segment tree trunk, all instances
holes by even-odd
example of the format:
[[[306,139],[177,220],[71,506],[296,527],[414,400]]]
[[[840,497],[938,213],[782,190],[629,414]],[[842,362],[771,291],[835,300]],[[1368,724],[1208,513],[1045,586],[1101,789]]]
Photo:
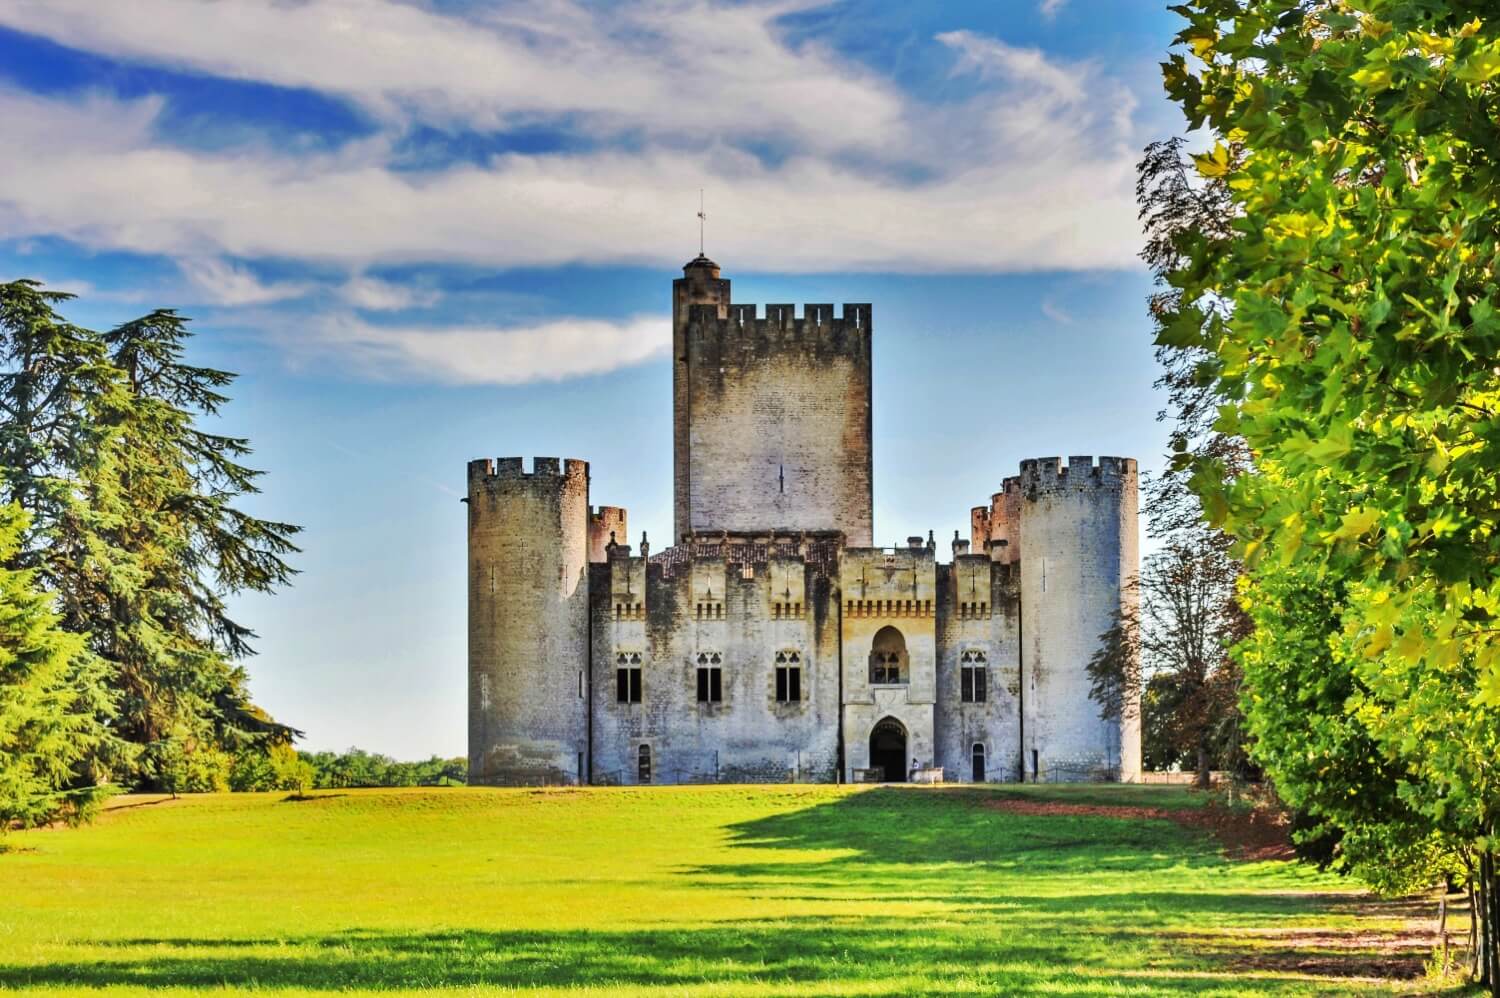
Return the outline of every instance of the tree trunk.
[[[1478,924],[1480,947],[1481,985],[1487,986],[1491,995],[1500,998],[1500,916],[1500,876],[1497,872],[1495,852],[1487,851],[1481,854],[1479,868],[1480,894],[1483,899]]]
[[[1466,887],[1469,915],[1468,940],[1468,954],[1469,974],[1471,978],[1477,979],[1480,971],[1479,957],[1478,910],[1477,875],[1471,871]]]
[[[1197,748],[1195,785],[1198,789],[1207,790],[1210,786],[1210,757],[1208,749],[1205,745],[1200,744]]]
[[[1449,956],[1448,939],[1446,927],[1448,887],[1445,882],[1441,888],[1439,903],[1437,926],[1439,951],[1441,963],[1441,973],[1448,973]]]

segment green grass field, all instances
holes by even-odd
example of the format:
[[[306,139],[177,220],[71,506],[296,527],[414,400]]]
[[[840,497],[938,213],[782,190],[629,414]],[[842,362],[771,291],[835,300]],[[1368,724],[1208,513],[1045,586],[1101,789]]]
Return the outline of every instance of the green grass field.
[[[10,834],[0,861],[0,990],[200,993],[223,988],[288,994],[421,992],[705,995],[1126,994],[1333,994],[1432,991],[1432,983],[1384,979],[1421,964],[1408,919],[1428,913],[1409,906],[1369,904],[1352,893],[1353,885],[1290,863],[1230,864],[1208,837],[1168,821],[1004,814],[991,805],[1014,789],[787,787],[531,790],[466,789],[323,792],[303,801],[277,794],[124,799],[91,827]],[[1032,796],[1086,802],[1194,806],[1195,796],[1169,787],[1025,788]]]

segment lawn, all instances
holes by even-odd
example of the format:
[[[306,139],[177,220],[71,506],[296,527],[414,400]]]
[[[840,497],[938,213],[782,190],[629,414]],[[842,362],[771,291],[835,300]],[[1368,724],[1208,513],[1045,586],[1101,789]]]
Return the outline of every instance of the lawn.
[[[435,789],[322,792],[302,801],[279,794],[124,799],[91,827],[10,834],[0,861],[0,989],[194,993],[221,988],[300,994],[452,990],[458,994],[869,995],[1038,993],[1075,995],[1411,993],[1434,985],[1383,978],[1421,967],[1412,906],[1368,904],[1339,879],[1286,862],[1230,863],[1207,836],[1169,821],[1006,813],[994,805],[1017,789],[770,787],[558,790]],[[1024,788],[1030,798],[1190,808],[1199,798],[1180,788]]]

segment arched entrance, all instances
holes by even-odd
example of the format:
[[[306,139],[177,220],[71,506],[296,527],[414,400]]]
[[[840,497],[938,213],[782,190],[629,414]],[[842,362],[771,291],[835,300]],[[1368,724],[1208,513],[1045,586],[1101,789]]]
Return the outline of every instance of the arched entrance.
[[[897,719],[887,717],[876,723],[872,730],[870,738],[870,768],[883,769],[885,782],[905,782],[907,774],[907,730]]]

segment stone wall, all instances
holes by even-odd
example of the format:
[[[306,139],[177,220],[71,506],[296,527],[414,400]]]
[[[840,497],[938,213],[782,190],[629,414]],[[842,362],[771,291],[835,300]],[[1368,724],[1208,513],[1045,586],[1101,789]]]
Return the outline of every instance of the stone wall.
[[[757,318],[755,306],[688,305],[681,378],[677,432],[687,434],[677,445],[680,501],[686,506],[686,530],[841,530],[856,547],[871,544],[873,525],[871,421],[870,306],[844,305],[843,317],[834,317],[832,305],[806,305],[800,319],[791,305],[766,305],[766,316]]]
[[[596,509],[590,506],[588,526],[588,559],[592,564],[607,561],[607,547],[612,540],[618,544],[629,543],[628,526],[628,513],[623,507],[601,506]]]
[[[651,562],[622,550],[609,564],[611,598],[596,601],[594,612],[595,657],[593,749],[596,782],[640,783],[640,749],[644,745],[651,755],[651,783],[834,781],[837,775],[838,671],[839,654],[836,603],[832,581],[800,557],[768,557],[764,562],[730,563],[723,557],[680,557],[668,551]],[[615,671],[621,655],[641,655],[643,690],[640,704],[618,702]],[[801,700],[781,703],[776,696],[777,655],[797,656]],[[701,664],[721,671],[721,701],[699,703],[697,676]],[[624,591],[639,592],[643,580],[645,595],[641,609],[623,615],[618,608],[631,603]]]
[[[673,281],[673,348],[674,514],[672,544],[681,541],[690,530],[690,473],[691,469],[689,372],[690,368],[689,342],[687,330],[690,306],[710,305],[715,316],[725,316],[731,301],[731,281],[720,278],[720,267],[701,255],[684,267],[684,276]]]
[[[899,721],[906,731],[907,765],[932,766],[938,752],[934,740],[934,705],[937,694],[936,606],[937,602],[935,550],[920,543],[897,549],[847,548],[839,566],[842,620],[845,780],[852,779],[852,770],[870,767],[870,737],[876,723],[888,717]],[[877,635],[888,626],[900,633],[905,654],[903,683],[893,684],[871,683],[871,655]]]
[[[469,781],[488,784],[574,783],[586,772],[588,744],[589,591],[588,576],[589,476],[587,462],[538,457],[527,474],[520,458],[472,461],[468,467]]]
[[[1139,723],[1102,722],[1098,704],[1091,699],[1087,664],[1098,648],[1101,634],[1112,626],[1115,612],[1131,598],[1126,582],[1138,573],[1138,506],[1136,461],[1130,459],[1070,457],[1064,466],[1057,457],[1022,461],[1020,527],[1024,554],[1020,567],[1024,747],[1028,777],[1044,780],[1093,779],[1114,771],[1128,781],[1140,772]]]
[[[956,546],[952,565],[938,565],[936,630],[938,659],[934,738],[937,759],[949,781],[967,782],[973,779],[973,749],[976,744],[984,746],[984,782],[1007,782],[1017,780],[1020,770],[1019,607],[1019,573],[1012,566],[997,564],[986,554],[968,554],[966,542]],[[961,678],[965,655],[984,655],[985,700],[964,702]]]

